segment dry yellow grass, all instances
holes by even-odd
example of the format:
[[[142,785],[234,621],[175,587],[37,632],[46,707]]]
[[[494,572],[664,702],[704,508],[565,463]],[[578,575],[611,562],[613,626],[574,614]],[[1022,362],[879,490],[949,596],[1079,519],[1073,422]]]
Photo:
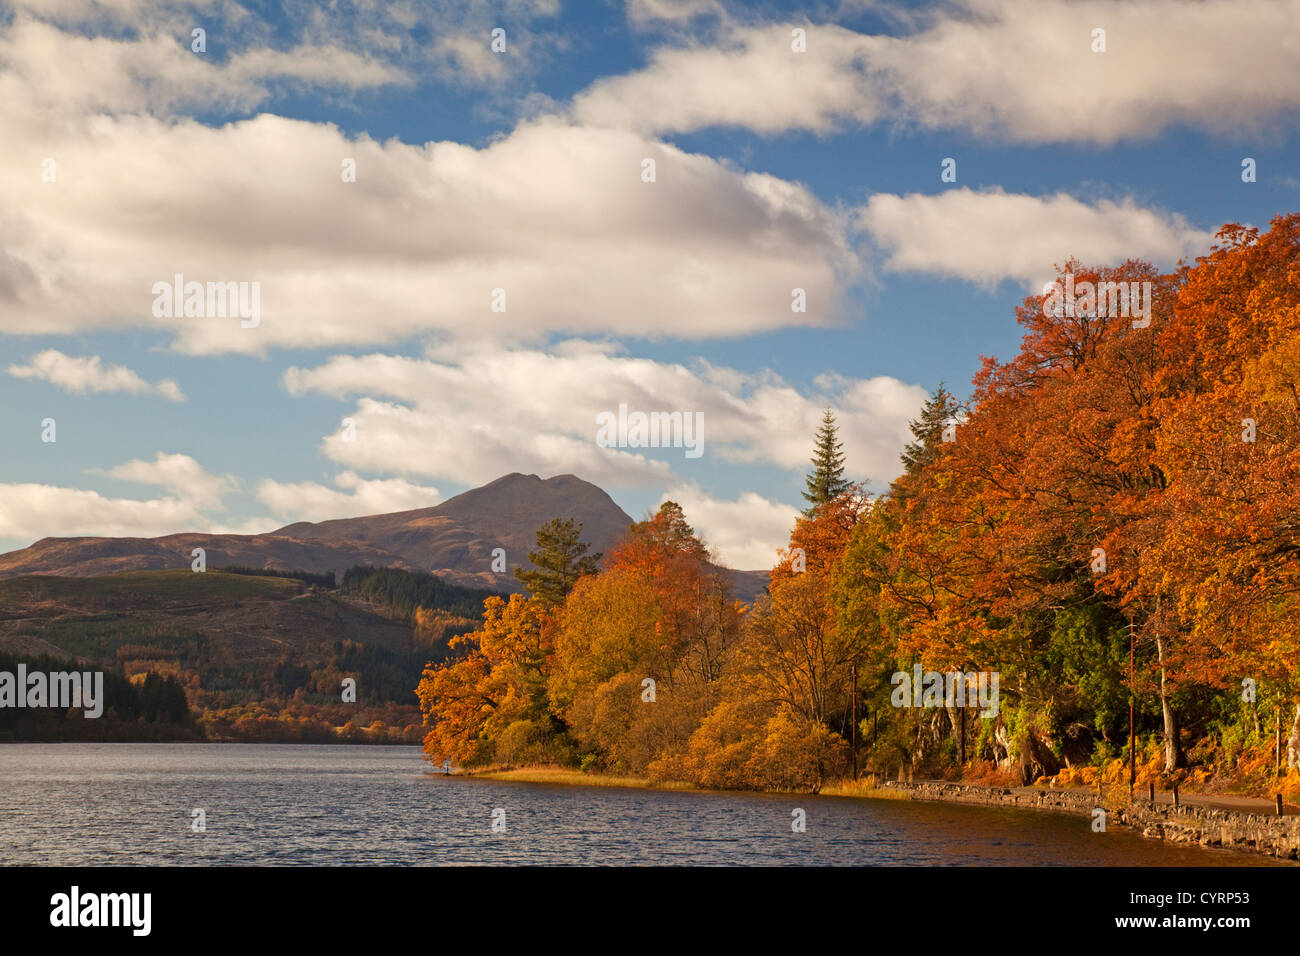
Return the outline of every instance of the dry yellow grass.
[[[885,788],[878,786],[874,775],[867,775],[855,781],[847,778],[826,785],[820,790],[820,795],[847,797],[894,800],[907,800],[911,798],[908,793],[892,788]]]
[[[677,790],[694,789],[693,785],[683,782],[653,782],[645,778],[589,773],[565,768],[538,766],[495,770],[475,771],[471,775],[476,777],[504,781],[579,786]]]

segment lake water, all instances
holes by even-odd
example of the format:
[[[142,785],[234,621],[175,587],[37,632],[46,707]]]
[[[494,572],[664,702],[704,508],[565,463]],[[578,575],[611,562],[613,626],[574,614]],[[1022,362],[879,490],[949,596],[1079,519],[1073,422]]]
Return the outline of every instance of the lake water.
[[[1120,827],[1098,835],[1085,817],[966,806],[824,797],[550,786],[429,775],[418,747],[143,744],[0,745],[0,863],[90,865],[435,864],[1120,865],[1269,865],[1269,859],[1231,851],[1161,845]],[[792,810],[806,811],[806,833],[791,832]],[[204,810],[207,832],[192,832],[192,810]],[[506,832],[492,832],[493,814],[503,809]]]

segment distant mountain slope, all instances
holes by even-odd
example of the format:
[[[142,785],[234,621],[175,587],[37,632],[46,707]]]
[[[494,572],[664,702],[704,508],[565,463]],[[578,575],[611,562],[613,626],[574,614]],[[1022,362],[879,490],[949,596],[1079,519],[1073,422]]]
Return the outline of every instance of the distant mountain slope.
[[[209,568],[235,565],[277,570],[334,571],[338,574],[355,564],[394,564],[393,554],[355,542],[300,540],[274,534],[253,535],[211,534],[189,532],[154,538],[108,538],[86,537],[42,539],[28,548],[0,555],[0,578],[31,574],[85,577],[144,570],[189,569],[193,549],[203,547]]]
[[[31,574],[88,577],[128,571],[190,568],[192,549],[205,548],[207,567],[240,566],[273,570],[333,571],[338,576],[355,564],[432,572],[452,584],[501,591],[520,590],[512,569],[528,562],[528,552],[535,547],[537,529],[553,518],[574,518],[583,524],[583,538],[596,552],[608,552],[633,521],[601,488],[570,474],[549,478],[513,473],[430,508],[362,517],[292,524],[266,534],[250,535],[185,533],[153,538],[45,538],[24,549],[0,555],[0,579]],[[766,583],[766,572],[734,572],[736,597],[751,601]],[[492,572],[493,550],[505,549],[506,572]]]
[[[178,656],[190,666],[225,671],[232,675],[262,677],[287,655],[312,663],[328,657],[337,641],[352,641],[403,654],[412,650],[412,628],[407,624],[386,618],[363,603],[306,586],[295,580],[228,574],[168,571],[132,572],[100,577],[18,577],[0,582],[0,648],[23,653],[59,653],[109,664],[137,656]]]
[[[454,497],[432,508],[382,515],[289,525],[273,533],[296,539],[358,542],[397,556],[410,567],[427,570],[453,583],[487,588],[519,590],[512,569],[528,562],[528,552],[536,546],[536,530],[553,518],[574,518],[583,524],[583,537],[595,552],[607,552],[633,521],[602,489],[571,474],[546,479],[514,473]],[[492,573],[493,550],[504,548],[507,570],[505,575]]]

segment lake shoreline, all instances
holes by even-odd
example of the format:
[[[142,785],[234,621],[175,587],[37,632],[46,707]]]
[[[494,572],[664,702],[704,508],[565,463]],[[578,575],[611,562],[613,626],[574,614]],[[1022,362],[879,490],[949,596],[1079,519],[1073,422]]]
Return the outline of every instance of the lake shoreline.
[[[1028,787],[1015,788],[979,786],[938,781],[906,782],[884,780],[877,787],[895,791],[909,799],[1007,807],[1096,818],[1097,811],[1104,810],[1107,825],[1120,824],[1139,832],[1143,837],[1173,844],[1192,844],[1243,851],[1291,861],[1300,859],[1300,816],[1259,813],[1212,806],[1165,804],[1129,796],[1126,792],[1097,794],[1090,791]]]
[[[841,780],[820,789],[819,796],[864,800],[900,800],[999,807],[1094,818],[1097,810],[1104,810],[1106,826],[1119,825],[1138,832],[1142,837],[1171,844],[1220,848],[1294,861],[1300,859],[1300,815],[1279,816],[1218,807],[1161,804],[1139,799],[1129,800],[1126,793],[1120,798],[1076,790],[1024,787],[993,787],[941,781],[901,782],[867,776],[857,781]],[[555,767],[532,767],[515,769],[462,772],[453,775],[500,781],[568,786],[609,787],[655,790],[708,790],[683,782],[657,783],[645,778],[587,773]]]
[[[1117,825],[1108,836],[1092,833],[1087,819],[1048,813],[1028,815],[987,807],[955,807],[911,799],[899,791],[892,800],[817,799],[806,794],[648,788],[636,777],[609,780],[533,768],[525,776],[543,783],[491,779],[459,774],[440,780],[416,747],[147,744],[63,744],[0,748],[0,778],[5,780],[7,813],[0,815],[0,855],[7,863],[76,866],[136,864],[151,866],[380,865],[787,866],[1200,867],[1280,865],[1283,861],[1254,854],[1220,852],[1190,844],[1167,846]],[[98,822],[88,838],[68,839],[90,819]],[[195,809],[206,811],[206,830],[194,830]]]

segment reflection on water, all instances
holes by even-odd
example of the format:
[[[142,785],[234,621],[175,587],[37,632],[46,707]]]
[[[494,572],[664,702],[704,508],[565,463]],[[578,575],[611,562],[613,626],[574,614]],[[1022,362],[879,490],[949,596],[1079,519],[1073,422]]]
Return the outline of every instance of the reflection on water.
[[[1096,835],[1085,817],[966,806],[787,795],[683,792],[531,785],[429,775],[416,747],[147,744],[0,745],[0,862],[7,864],[512,864],[1121,865],[1268,865],[1272,860],[1238,852],[1163,845],[1120,827]],[[791,832],[791,811],[806,810],[807,832]],[[191,832],[191,812],[205,810],[207,832]],[[504,809],[505,833],[492,832],[493,810]]]

